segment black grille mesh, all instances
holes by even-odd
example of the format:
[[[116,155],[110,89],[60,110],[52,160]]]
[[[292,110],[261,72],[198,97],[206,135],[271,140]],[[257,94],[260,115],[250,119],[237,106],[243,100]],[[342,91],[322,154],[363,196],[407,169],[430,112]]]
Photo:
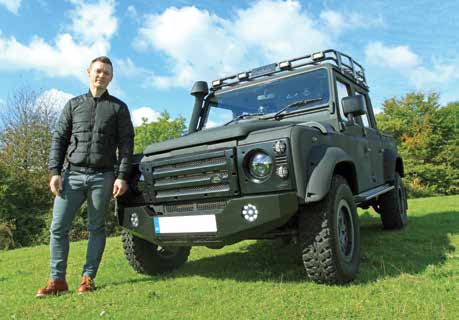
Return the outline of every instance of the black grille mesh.
[[[192,168],[204,165],[214,165],[223,164],[227,163],[225,157],[216,157],[218,158],[213,158],[193,161],[174,164],[157,167],[154,169],[157,171],[175,169],[181,169]]]
[[[224,209],[226,205],[226,201],[215,201],[213,202],[208,202],[198,203],[188,202],[179,204],[175,204],[165,205],[164,208],[165,212],[170,213],[181,213],[201,211],[212,210],[220,210]]]
[[[208,153],[192,154],[187,154],[180,157],[165,159],[162,163],[157,166],[153,163],[152,170],[152,196],[154,200],[167,202],[172,201],[186,201],[194,199],[201,200],[220,197],[237,194],[237,178],[235,177],[234,152],[233,149],[213,151]]]

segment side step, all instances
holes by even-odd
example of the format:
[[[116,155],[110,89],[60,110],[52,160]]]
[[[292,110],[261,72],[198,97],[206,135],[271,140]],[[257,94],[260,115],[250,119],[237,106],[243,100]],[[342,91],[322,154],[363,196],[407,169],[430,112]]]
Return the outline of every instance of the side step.
[[[354,197],[355,204],[358,205],[369,200],[378,196],[394,189],[394,186],[386,184],[381,186],[380,186],[366,191],[355,196]]]

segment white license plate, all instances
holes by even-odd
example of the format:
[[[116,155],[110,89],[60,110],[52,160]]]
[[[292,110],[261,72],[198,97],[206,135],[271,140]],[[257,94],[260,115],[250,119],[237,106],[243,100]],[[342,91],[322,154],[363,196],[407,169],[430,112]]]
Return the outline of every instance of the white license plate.
[[[157,234],[180,233],[198,233],[213,232],[217,232],[217,228],[216,219],[215,215],[197,215],[195,216],[185,216],[163,217],[154,217],[154,233]]]

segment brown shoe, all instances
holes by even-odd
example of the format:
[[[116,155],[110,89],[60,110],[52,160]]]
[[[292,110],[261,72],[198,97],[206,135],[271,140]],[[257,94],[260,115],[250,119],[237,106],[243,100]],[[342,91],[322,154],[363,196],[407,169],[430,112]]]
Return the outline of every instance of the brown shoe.
[[[57,295],[65,293],[68,291],[68,286],[66,281],[64,280],[48,280],[47,286],[44,288],[39,289],[36,294],[37,298],[49,296],[53,295]]]
[[[80,285],[77,291],[78,294],[82,294],[96,290],[95,289],[95,285],[94,281],[91,277],[87,276],[82,276]]]

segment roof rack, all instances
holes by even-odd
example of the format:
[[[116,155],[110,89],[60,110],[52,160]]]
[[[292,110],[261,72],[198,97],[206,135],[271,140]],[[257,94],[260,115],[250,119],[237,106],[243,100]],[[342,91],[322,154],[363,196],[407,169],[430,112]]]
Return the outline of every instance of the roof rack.
[[[365,76],[364,68],[348,55],[342,53],[333,49],[329,49],[324,51],[320,51],[315,53],[275,63],[257,68],[244,72],[212,81],[212,85],[211,89],[215,91],[227,86],[232,86],[244,82],[250,81],[254,79],[271,75],[277,73],[292,70],[311,65],[318,65],[325,62],[330,62],[336,65],[341,72],[352,78],[357,82],[365,87],[368,87]]]

